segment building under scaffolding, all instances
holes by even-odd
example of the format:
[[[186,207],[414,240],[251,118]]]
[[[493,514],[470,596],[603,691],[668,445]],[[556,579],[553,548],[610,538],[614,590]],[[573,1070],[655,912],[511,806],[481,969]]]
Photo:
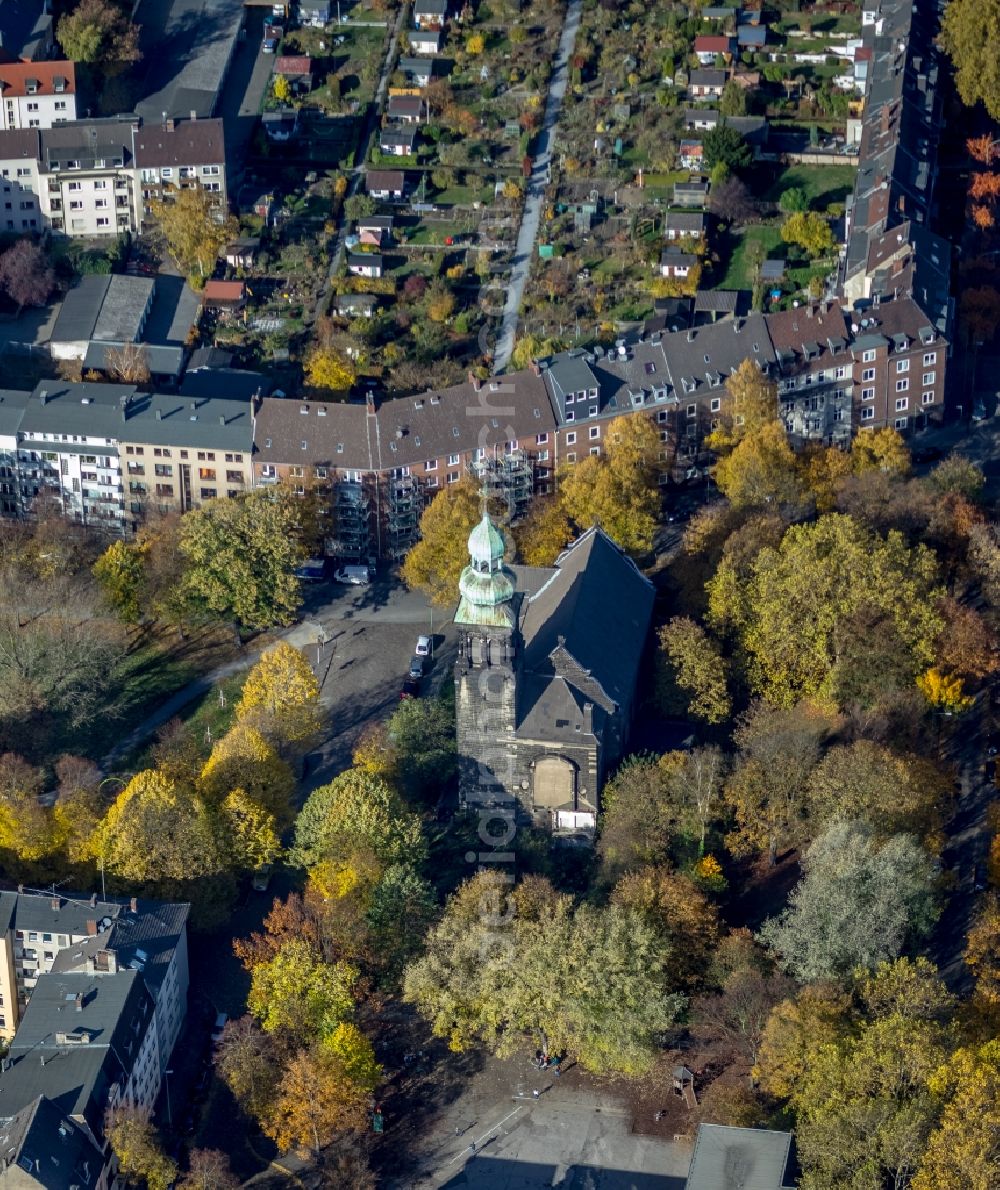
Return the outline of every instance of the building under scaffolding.
[[[482,457],[470,463],[470,472],[481,488],[485,487],[489,500],[504,503],[507,509],[507,519],[511,522],[516,521],[525,513],[535,491],[534,460],[520,448],[506,453],[492,455],[482,452]]]
[[[333,538],[328,543],[329,552],[346,560],[366,562],[377,555],[373,534],[373,505],[371,489],[361,480],[345,480],[336,483],[333,497],[335,525]]]
[[[385,482],[386,542],[386,553],[395,560],[402,558],[417,540],[420,519],[424,505],[424,494],[419,480],[408,474],[388,477]]]

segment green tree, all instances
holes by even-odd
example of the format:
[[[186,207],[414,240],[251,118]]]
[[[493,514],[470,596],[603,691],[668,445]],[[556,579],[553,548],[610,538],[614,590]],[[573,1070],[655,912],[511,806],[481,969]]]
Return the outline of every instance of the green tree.
[[[247,999],[248,1010],[258,1019],[264,1032],[280,1034],[302,1045],[332,1036],[339,1025],[350,1019],[354,1010],[353,989],[358,977],[358,970],[346,962],[324,962],[305,940],[293,938],[283,943],[273,958],[254,967],[251,973],[251,984]]]
[[[186,594],[195,605],[216,616],[234,619],[243,629],[255,630],[291,623],[301,602],[300,582],[293,572],[306,556],[300,541],[300,517],[293,498],[262,489],[238,498],[212,500],[185,515],[181,526],[180,549],[187,562],[183,582]]]
[[[931,964],[921,959],[881,965],[873,975],[862,978],[856,990],[860,1009],[848,1018],[840,1040],[811,1047],[803,1056],[804,1074],[792,1090],[791,1103],[797,1115],[796,1138],[803,1170],[803,1186],[823,1190],[865,1190],[876,1187],[907,1185],[919,1162],[939,1109],[928,1082],[947,1060],[953,1042],[947,1022],[954,1005]]]
[[[789,905],[778,917],[770,919],[761,930],[761,940],[780,956],[783,967],[803,983],[845,976],[857,968],[870,968],[897,957],[908,942],[925,937],[936,919],[934,888],[935,867],[929,856],[910,835],[893,835],[881,843],[867,823],[845,821],[832,824],[810,847],[803,861],[805,876],[792,893]]]
[[[778,547],[763,547],[745,577],[724,560],[709,585],[710,620],[718,629],[732,631],[743,651],[750,685],[771,702],[788,706],[804,696],[848,701],[859,660],[853,643],[861,623],[878,624],[884,650],[879,666],[885,667],[890,657],[901,675],[901,685],[911,687],[918,673],[933,661],[935,643],[943,626],[937,604],[941,596],[934,555],[922,545],[909,549],[900,533],[892,530],[886,538],[873,534],[847,515],[830,514],[813,523],[790,526]]]
[[[101,587],[106,601],[123,622],[133,624],[139,621],[145,605],[145,549],[142,545],[117,540],[110,545],[94,564],[93,573]]]
[[[466,882],[450,899],[441,920],[428,936],[426,954],[406,969],[404,994],[430,1022],[435,1035],[447,1037],[452,1048],[459,1051],[481,1041],[501,1055],[511,1055],[524,1045],[574,1053],[585,1068],[598,1072],[639,1073],[649,1069],[657,1050],[657,1037],[675,1018],[684,1000],[668,991],[666,956],[662,940],[638,912],[614,905],[604,910],[583,906],[574,913],[570,897],[555,893],[545,881],[533,877],[513,891],[493,873],[484,873]]]
[[[808,208],[808,199],[804,189],[797,187],[791,187],[784,190],[779,197],[779,207],[782,212],[789,215],[800,212],[805,212]]]
[[[301,867],[312,868],[323,862],[347,863],[359,852],[369,852],[383,862],[418,862],[424,853],[419,819],[407,811],[398,794],[379,776],[351,768],[337,776],[330,784],[320,787],[311,793],[296,821],[294,843],[290,859]]]
[[[725,84],[720,101],[719,108],[721,115],[741,117],[748,114],[748,100],[746,90],[731,79]]]
[[[559,495],[565,514],[582,530],[598,524],[625,552],[638,555],[647,552],[652,546],[660,505],[657,483],[657,467],[661,445],[658,432],[649,417],[618,417],[609,425],[604,438],[604,453],[600,456],[589,455],[563,472],[559,484]]]
[[[828,750],[809,778],[807,791],[808,815],[811,823],[820,830],[836,820],[862,819],[883,837],[904,831],[926,839],[940,831],[942,812],[951,794],[951,779],[930,761],[918,756],[899,754],[874,741],[861,739],[851,744],[839,745]]]
[[[723,791],[723,798],[733,813],[734,827],[726,842],[737,856],[765,851],[772,866],[781,850],[798,844],[808,837],[806,789],[808,779],[819,759],[821,745],[833,726],[832,717],[806,702],[790,708],[775,708],[758,702],[743,716],[733,737],[740,750],[737,761]]]
[[[721,123],[706,133],[702,139],[704,165],[710,170],[719,164],[724,164],[729,170],[736,172],[749,167],[753,158],[752,149],[743,136],[734,128],[727,124]]]
[[[997,26],[998,14],[994,0],[952,0],[945,9],[941,29],[942,42],[954,65],[956,85],[963,102],[970,107],[981,101],[994,119],[1000,118],[1000,64],[992,50],[993,34]]]
[[[781,237],[786,242],[796,244],[803,248],[811,257],[816,258],[827,255],[833,250],[835,242],[832,230],[828,221],[820,213],[809,211],[798,211],[790,214],[781,227]]]
[[[118,1112],[114,1118],[108,1130],[108,1140],[117,1159],[119,1170],[131,1186],[145,1186],[147,1190],[168,1190],[175,1180],[177,1173],[177,1164],[164,1153],[159,1135],[150,1121],[144,1116],[136,1112]]]
[[[659,632],[659,659],[661,668],[660,701],[668,713],[682,713],[710,724],[718,724],[728,719],[731,712],[731,701],[727,686],[727,665],[717,645],[702,627],[688,617],[674,617]]]
[[[162,199],[151,202],[151,211],[165,239],[170,254],[187,275],[195,288],[201,288],[212,272],[221,251],[239,232],[238,220],[221,210],[218,196],[198,186],[180,189],[172,186]]]
[[[403,701],[387,722],[386,728],[387,742],[394,758],[394,770],[401,792],[412,801],[437,799],[441,789],[447,786],[455,774],[456,762],[454,710],[442,699],[409,699]]]
[[[67,59],[88,64],[99,64],[101,73],[107,76],[117,75],[131,65],[141,60],[138,42],[139,29],[129,21],[126,13],[111,0],[81,0],[74,8],[60,17],[56,27],[56,36]]]
[[[976,501],[980,498],[985,481],[982,469],[978,464],[953,451],[931,471],[926,480],[933,491],[942,495],[953,493],[960,495],[971,501]]]

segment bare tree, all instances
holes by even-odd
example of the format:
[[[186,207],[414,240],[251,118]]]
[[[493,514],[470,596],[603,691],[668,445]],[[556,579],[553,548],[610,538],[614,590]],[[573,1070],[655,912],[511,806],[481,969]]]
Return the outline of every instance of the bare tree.
[[[21,239],[0,256],[0,286],[20,309],[27,305],[40,306],[46,302],[54,286],[54,273],[47,257],[41,248],[29,240]]]
[[[106,354],[105,369],[114,381],[119,383],[141,385],[149,383],[151,377],[146,346],[132,342],[126,342],[119,348],[109,348]]]

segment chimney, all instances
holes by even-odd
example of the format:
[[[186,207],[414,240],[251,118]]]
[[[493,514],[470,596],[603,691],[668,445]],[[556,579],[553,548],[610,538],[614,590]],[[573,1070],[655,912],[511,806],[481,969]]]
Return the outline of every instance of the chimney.
[[[537,361],[531,359],[530,364],[530,368],[532,372],[535,376],[541,376],[541,368]]]
[[[96,892],[91,894],[90,901],[90,907],[96,907],[97,901],[97,896]]]
[[[75,996],[74,1002],[75,1012],[82,1012],[83,1008],[83,992],[77,992]]]
[[[370,391],[366,393],[366,410],[369,415],[374,415],[376,411],[375,399],[373,393]]]
[[[47,402],[48,398],[48,394],[47,390],[40,390],[39,396],[40,404],[44,406]]]
[[[695,338],[695,331],[692,329],[688,331],[686,336],[687,342],[694,342]]]
[[[173,132],[175,128],[175,122],[174,118],[170,117],[164,120],[163,130],[167,132]]]
[[[226,422],[226,419],[224,415],[220,415],[219,420],[219,424],[223,426],[225,426]]]
[[[61,905],[60,899],[57,897],[53,897],[51,901],[51,907],[53,911],[57,911],[60,909]]]
[[[475,392],[479,392],[481,388],[481,380],[470,370],[468,373],[468,380]]]
[[[130,910],[133,914],[138,912],[138,901],[136,897],[132,897],[130,900]]]
[[[806,307],[806,317],[812,319],[814,316],[814,308],[811,303]]]
[[[592,734],[593,730],[593,704],[588,702],[584,704],[582,713],[583,717],[582,730],[588,734]]]
[[[196,122],[198,117],[196,111],[192,109],[190,112],[190,118],[192,122]]]
[[[155,416],[157,421],[162,421],[162,410],[158,408],[155,412]]]
[[[97,924],[97,920],[88,919],[86,922],[86,932],[88,936],[96,936],[98,932]]]

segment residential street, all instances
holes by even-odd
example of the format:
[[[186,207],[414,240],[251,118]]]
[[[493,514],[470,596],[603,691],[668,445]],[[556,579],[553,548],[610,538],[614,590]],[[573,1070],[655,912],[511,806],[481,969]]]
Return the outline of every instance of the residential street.
[[[524,288],[531,271],[531,266],[552,159],[553,140],[567,84],[569,59],[573,49],[582,14],[582,0],[569,0],[565,19],[553,65],[542,128],[537,139],[537,148],[527,189],[501,325],[494,352],[494,370],[497,374],[505,369],[512,355]]]

